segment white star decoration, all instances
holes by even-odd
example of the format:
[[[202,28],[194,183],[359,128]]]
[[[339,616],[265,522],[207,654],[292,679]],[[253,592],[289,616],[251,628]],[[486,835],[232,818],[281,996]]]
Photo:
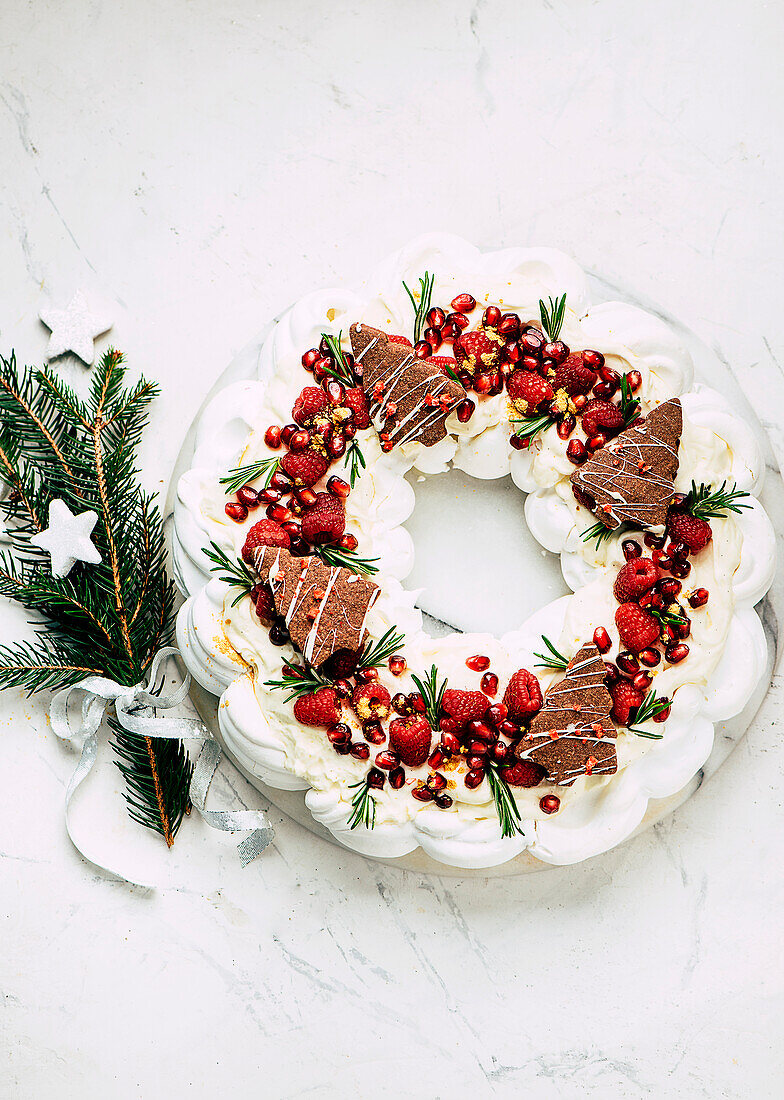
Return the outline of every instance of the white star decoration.
[[[65,578],[77,560],[92,564],[98,564],[102,559],[90,536],[99,516],[91,510],[75,516],[61,499],[53,499],[49,507],[49,527],[32,537],[30,542],[48,552],[51,557],[51,571],[53,576]]]
[[[77,291],[65,310],[45,310],[40,312],[40,320],[52,331],[47,349],[47,360],[51,360],[69,351],[73,353],[87,365],[92,365],[94,358],[94,339],[111,328],[112,322],[107,317],[93,314],[90,310],[83,292]]]

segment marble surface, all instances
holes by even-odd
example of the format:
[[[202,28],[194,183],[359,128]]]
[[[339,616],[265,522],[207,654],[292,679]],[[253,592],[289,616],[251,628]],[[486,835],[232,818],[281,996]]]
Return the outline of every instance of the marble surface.
[[[141,456],[148,486],[165,491],[181,438],[215,377],[267,318],[308,288],[354,277],[415,231],[451,227],[487,246],[546,242],[679,315],[730,363],[783,460],[784,330],[781,313],[782,18],[776,6],[728,0],[687,6],[553,0],[524,6],[492,0],[331,7],[303,0],[287,4],[74,0],[0,4],[0,210],[0,347],[40,361],[48,340],[38,310],[65,304],[80,285],[116,319],[111,339],[164,386]],[[276,846],[242,872],[230,842],[190,820],[168,858],[145,836],[131,854],[157,871],[162,887],[150,893],[121,885],[79,861],[64,835],[60,800],[74,761],[48,731],[44,702],[0,695],[4,780],[0,811],[0,991],[0,1097],[211,1096],[218,1090],[275,1096],[773,1097],[780,1095],[782,982],[780,955],[782,750],[776,721],[783,690],[778,676],[755,724],[722,769],[676,814],[615,852],[580,866],[490,882],[420,876],[371,863],[315,838],[275,810]],[[112,852],[125,838],[124,814],[108,755],[84,794],[81,820]],[[215,797],[259,806],[258,794],[227,769]],[[3,633],[19,628],[15,612],[2,608]]]

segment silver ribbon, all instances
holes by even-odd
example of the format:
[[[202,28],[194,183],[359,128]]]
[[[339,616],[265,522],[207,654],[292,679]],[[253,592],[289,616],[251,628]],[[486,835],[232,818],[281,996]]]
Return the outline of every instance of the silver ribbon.
[[[162,663],[179,654],[175,647],[163,647],[155,656],[151,664],[147,683],[125,686],[105,677],[91,676],[59,692],[53,697],[50,713],[52,729],[62,741],[80,751],[80,759],[71,777],[66,793],[66,828],[70,839],[81,855],[95,863],[80,847],[73,836],[70,821],[70,806],[73,795],[96,763],[98,748],[98,732],[108,705],[113,701],[118,722],[126,731],[145,737],[180,739],[203,738],[203,743],[193,771],[190,787],[190,800],[209,826],[227,832],[254,830],[238,847],[241,865],[246,866],[271,843],[275,833],[264,811],[236,810],[206,810],[205,805],[210,785],[222,756],[222,750],[200,720],[148,713],[171,709],[180,704],[188,694],[191,679],[189,674],[177,689],[166,695],[154,691]],[[71,721],[70,705],[76,695],[81,696],[80,720],[77,725]],[[97,864],[112,875],[138,885],[144,885],[105,865]]]

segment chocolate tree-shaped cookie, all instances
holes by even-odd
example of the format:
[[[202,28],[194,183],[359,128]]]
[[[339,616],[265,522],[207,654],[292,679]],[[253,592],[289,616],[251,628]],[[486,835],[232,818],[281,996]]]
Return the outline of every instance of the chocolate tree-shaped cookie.
[[[607,528],[613,529],[626,521],[640,527],[657,527],[665,523],[679,464],[678,450],[682,429],[682,413],[680,401],[676,398],[663,403],[631,427],[624,430],[571,475],[573,493],[578,502],[588,507]]]
[[[586,643],[568,664],[563,679],[549,688],[545,695],[542,708],[531,722],[529,733],[518,743],[517,756],[522,760],[531,760],[544,769],[547,781],[563,786],[570,786],[579,775],[613,774],[618,770],[615,746],[616,730],[610,716],[612,700],[606,685],[604,661],[594,643]]]
[[[354,324],[349,331],[354,358],[362,367],[362,385],[369,403],[371,416],[378,431],[393,445],[417,441],[428,447],[440,441],[446,434],[445,420],[449,414],[466,396],[463,387],[425,359],[418,358],[410,346],[391,341],[383,331],[363,324]]]
[[[276,609],[285,620],[293,643],[313,668],[318,668],[336,651],[344,649],[358,652],[365,640],[364,622],[368,611],[379,595],[378,585],[342,567],[330,567],[316,557],[294,557],[285,549],[264,546],[258,549],[254,564],[263,582],[268,583],[272,591]]]

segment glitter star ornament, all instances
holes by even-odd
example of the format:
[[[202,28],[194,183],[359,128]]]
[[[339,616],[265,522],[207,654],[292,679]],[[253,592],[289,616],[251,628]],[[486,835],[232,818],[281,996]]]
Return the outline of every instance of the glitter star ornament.
[[[111,328],[112,322],[106,317],[92,312],[82,291],[78,291],[64,310],[42,310],[39,316],[42,322],[52,331],[46,353],[48,362],[70,351],[89,366],[94,362],[94,339]]]
[[[98,564],[101,560],[100,554],[90,537],[98,518],[96,512],[88,511],[74,515],[61,499],[53,499],[49,507],[49,526],[30,539],[31,543],[48,552],[51,558],[51,571],[53,576],[66,577],[76,562],[80,561],[90,564]]]

